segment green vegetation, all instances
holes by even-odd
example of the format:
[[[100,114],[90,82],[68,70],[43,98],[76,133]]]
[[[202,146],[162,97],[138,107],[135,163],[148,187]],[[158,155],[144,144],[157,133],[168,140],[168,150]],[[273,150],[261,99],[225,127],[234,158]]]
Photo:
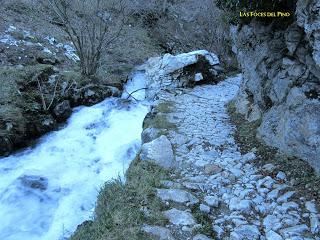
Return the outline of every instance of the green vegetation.
[[[277,149],[267,146],[256,138],[257,129],[260,125],[260,121],[250,122],[246,121],[243,115],[236,112],[235,102],[230,102],[228,105],[228,111],[231,121],[237,128],[235,134],[235,138],[241,149],[241,153],[246,153],[255,148],[257,157],[255,162],[259,167],[269,163],[276,165],[275,174],[279,171],[284,171],[295,187],[301,195],[305,197],[307,196],[311,199],[316,199],[319,204],[320,202],[320,178],[306,162],[298,158],[279,153]]]
[[[76,232],[71,238],[71,240],[107,240],[111,239],[124,240],[129,239],[134,240],[147,239],[152,239],[139,230],[143,224],[165,225],[167,223],[160,212],[164,209],[162,204],[155,194],[155,188],[161,187],[160,181],[169,178],[169,172],[152,163],[140,160],[137,157],[131,164],[126,174],[126,182],[118,180],[107,182],[101,190],[96,207],[93,221],[88,221],[79,226]]]
[[[166,102],[160,103],[155,106],[153,115],[152,113],[148,114],[144,121],[143,126],[144,129],[151,127],[159,129],[162,131],[171,130],[177,130],[177,126],[173,123],[168,120],[166,114],[172,112],[174,109],[174,104],[171,100]]]

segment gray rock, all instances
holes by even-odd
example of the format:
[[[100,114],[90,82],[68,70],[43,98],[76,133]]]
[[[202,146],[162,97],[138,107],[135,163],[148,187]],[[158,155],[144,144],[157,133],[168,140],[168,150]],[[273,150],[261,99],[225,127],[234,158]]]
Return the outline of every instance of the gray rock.
[[[224,231],[221,227],[217,225],[213,225],[213,231],[216,233],[217,237],[221,238],[223,236],[224,232]]]
[[[166,136],[163,135],[158,138],[148,143],[143,144],[142,147],[141,151],[140,158],[142,161],[150,161],[154,162],[160,166],[169,169],[174,167],[174,157],[171,143],[170,142]]]
[[[61,121],[65,121],[71,115],[72,111],[70,104],[71,103],[67,100],[64,100],[64,101],[56,105],[53,111],[54,114],[57,120],[61,122]]]
[[[146,232],[147,233],[156,237],[160,240],[174,240],[174,238],[170,232],[170,230],[166,228],[158,226],[154,226],[146,225],[142,227],[142,231]]]
[[[159,137],[160,130],[155,128],[148,128],[144,129],[141,135],[141,138],[143,143],[147,143],[152,141]]]
[[[320,120],[319,116],[320,102],[313,100],[319,98],[309,94],[312,90],[319,93],[319,87],[314,86],[315,81],[319,83],[320,75],[320,20],[319,1],[315,0],[308,3],[302,0],[298,0],[296,10],[296,21],[286,28],[275,32],[273,27],[268,27],[256,21],[249,23],[240,28],[236,27],[231,27],[231,36],[233,44],[232,49],[235,52],[243,73],[244,82],[240,85],[240,90],[235,100],[237,111],[242,114],[250,121],[261,119],[261,124],[258,130],[257,136],[269,145],[281,149],[285,154],[296,156],[306,161],[319,172],[320,170],[319,158],[320,154]],[[282,53],[281,49],[288,50]],[[252,46],[247,48],[243,45]]]
[[[315,203],[311,201],[307,201],[305,204],[306,209],[311,213],[315,213],[315,214],[317,213],[317,209]]]
[[[295,193],[295,191],[290,191],[285,193],[277,199],[277,201],[278,203],[287,202],[287,200],[291,198]]]
[[[199,206],[201,212],[208,213],[210,213],[211,210],[210,207],[204,204],[200,204],[200,208]]]
[[[282,171],[278,172],[278,174],[276,176],[277,179],[281,180],[285,180],[286,178],[286,174],[283,172]]]
[[[280,223],[279,218],[274,215],[267,215],[263,220],[263,225],[265,229],[265,232],[268,232],[272,230],[278,230],[282,225]]]
[[[196,224],[195,220],[192,215],[192,214],[186,211],[184,211],[178,210],[174,208],[170,210],[164,212],[164,216],[173,224],[176,225],[187,226],[194,225]]]
[[[212,207],[218,207],[219,205],[219,198],[216,196],[205,196],[204,198],[204,202],[208,205]]]
[[[256,226],[252,225],[243,225],[235,228],[234,229],[230,236],[232,237],[230,238],[235,240],[238,239],[259,239],[260,235],[260,231],[259,230]]]
[[[202,234],[198,234],[192,238],[194,239],[192,240],[212,240],[212,238],[210,238]]]
[[[229,209],[232,211],[239,211],[249,213],[251,210],[252,202],[249,200],[241,200],[236,198],[232,198],[229,203]]]
[[[161,200],[166,201],[171,201],[179,203],[188,203],[192,205],[197,204],[199,201],[195,196],[188,192],[183,190],[177,189],[157,189],[157,195]]]
[[[307,225],[303,224],[299,225],[297,225],[292,227],[284,228],[286,229],[281,229],[280,232],[283,236],[288,237],[299,235],[303,234],[304,232],[308,231],[308,229]]]
[[[283,240],[283,238],[277,233],[271,230],[267,232],[266,235],[266,240]]]
[[[312,233],[315,234],[320,232],[320,225],[319,216],[318,218],[317,214],[311,213],[310,216],[310,228]]]

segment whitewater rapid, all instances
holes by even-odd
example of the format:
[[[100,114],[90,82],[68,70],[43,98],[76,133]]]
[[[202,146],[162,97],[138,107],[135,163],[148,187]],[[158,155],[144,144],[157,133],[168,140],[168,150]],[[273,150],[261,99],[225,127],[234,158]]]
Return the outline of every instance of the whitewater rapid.
[[[141,145],[140,138],[143,120],[149,109],[148,103],[143,100],[145,95],[144,90],[140,90],[133,94],[134,99],[131,101],[126,99],[131,97],[125,92],[121,99],[111,98],[91,107],[80,107],[76,108],[64,128],[49,134],[41,138],[35,147],[29,148],[5,158],[0,158],[0,239],[13,240],[54,240],[63,239],[71,235],[78,225],[84,221],[92,218],[96,200],[100,189],[106,181],[123,176],[130,163],[135,156]],[[126,86],[126,92],[132,92],[137,89],[145,88],[145,75],[138,72]]]

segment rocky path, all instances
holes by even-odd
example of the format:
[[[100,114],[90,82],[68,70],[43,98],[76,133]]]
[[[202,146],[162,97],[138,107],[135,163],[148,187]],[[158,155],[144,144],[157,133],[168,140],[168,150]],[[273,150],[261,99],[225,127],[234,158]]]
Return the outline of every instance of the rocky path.
[[[241,80],[240,75],[222,82],[217,85],[205,85],[196,87],[192,89],[175,90],[171,92],[164,91],[159,94],[159,99],[156,104],[170,103],[172,111],[164,113],[169,122],[177,126],[166,132],[161,138],[167,138],[172,145],[176,163],[173,181],[163,181],[163,188],[157,190],[157,194],[167,206],[167,210],[162,213],[171,223],[164,227],[144,225],[143,230],[161,239],[202,240],[213,239],[210,235],[197,234],[206,227],[215,234],[214,239],[263,239],[273,240],[290,239],[294,240],[307,239],[320,239],[320,215],[313,199],[300,198],[282,172],[274,172],[273,164],[268,164],[259,169],[253,163],[255,156],[254,151],[242,156],[233,136],[235,129],[230,123],[225,105],[233,98],[237,91]]]

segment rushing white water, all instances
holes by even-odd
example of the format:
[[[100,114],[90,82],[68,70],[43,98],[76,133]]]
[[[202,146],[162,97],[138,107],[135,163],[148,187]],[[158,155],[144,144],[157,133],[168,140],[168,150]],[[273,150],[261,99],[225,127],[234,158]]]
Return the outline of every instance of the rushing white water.
[[[128,101],[121,99],[111,98],[91,107],[77,107],[64,128],[44,136],[34,148],[30,148],[6,158],[0,159],[0,240],[57,240],[69,236],[80,223],[91,218],[99,190],[107,180],[123,176],[130,162],[135,156],[141,144],[140,138],[143,120],[148,111],[148,105],[144,102]],[[128,84],[126,90],[131,92],[144,86],[145,82],[143,73],[137,73]],[[144,99],[144,91],[139,91],[133,96],[137,99]],[[124,94],[123,98],[127,98],[129,94]]]

